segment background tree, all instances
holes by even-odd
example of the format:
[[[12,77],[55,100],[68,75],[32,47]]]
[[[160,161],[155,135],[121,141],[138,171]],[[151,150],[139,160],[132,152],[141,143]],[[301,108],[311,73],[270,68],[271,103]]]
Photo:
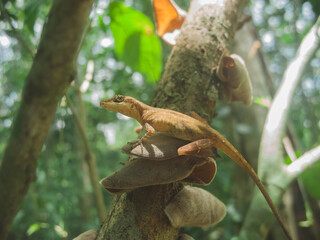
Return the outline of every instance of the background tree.
[[[76,29],[74,20],[69,22],[52,14],[46,19],[50,9],[54,9],[48,1],[32,1],[26,2],[2,0],[1,4],[0,33],[0,98],[0,152],[3,170],[9,153],[15,155],[29,146],[36,147],[39,155],[41,148],[38,143],[43,141],[46,134],[44,128],[53,122],[38,162],[35,183],[31,185],[20,210],[16,216],[9,235],[9,239],[70,238],[90,228],[99,228],[97,211],[93,204],[89,176],[79,156],[79,139],[75,133],[74,118],[64,98],[60,99],[69,83],[69,74],[58,75],[56,67],[44,72],[47,61],[41,61],[41,67],[44,74],[40,82],[31,87],[32,93],[56,77],[60,80],[46,86],[51,90],[59,87],[58,93],[39,98],[38,105],[51,109],[45,125],[30,121],[30,126],[45,135],[34,142],[29,138],[11,148],[9,138],[10,131],[14,132],[16,124],[21,123],[24,129],[28,129],[27,122],[16,121],[12,126],[13,119],[17,117],[27,103],[21,95],[23,79],[27,76],[33,60],[31,54],[33,49],[38,49],[38,55],[42,54],[41,43],[47,42],[43,49],[52,51],[48,56],[59,56],[57,49],[61,43],[64,60],[69,59],[65,55],[72,50],[75,58],[83,30]],[[108,175],[122,166],[117,163],[125,160],[126,156],[120,153],[119,148],[129,139],[135,139],[133,128],[138,125],[134,120],[99,109],[99,99],[111,97],[115,93],[121,93],[135,97],[145,102],[150,103],[161,68],[161,57],[160,44],[157,51],[152,52],[157,37],[151,37],[138,48],[136,44],[141,43],[136,35],[124,44],[117,37],[112,21],[120,17],[121,12],[112,12],[109,2],[101,0],[96,2],[90,17],[90,26],[87,30],[77,59],[76,68],[80,87],[69,89],[68,94],[76,107],[80,105],[75,99],[79,88],[87,113],[86,133],[91,150],[95,154],[100,178]],[[238,40],[235,46],[242,51],[253,82],[255,105],[247,109],[236,103],[229,105],[221,103],[217,104],[216,109],[218,116],[214,118],[213,126],[225,135],[248,159],[254,167],[257,159],[257,143],[263,128],[264,117],[268,109],[263,106],[278,87],[284,71],[292,60],[301,41],[316,21],[319,11],[318,1],[293,2],[289,1],[251,1],[245,11],[253,18],[252,23],[247,24],[235,35]],[[198,228],[184,228],[185,231],[197,239],[229,239],[239,234],[250,203],[253,184],[242,171],[233,162],[227,159],[218,159],[218,173],[213,183],[205,189],[211,191],[227,205],[228,213],[223,222],[204,231]],[[288,116],[290,137],[293,141],[294,151],[297,156],[319,144],[319,53],[318,49],[306,67],[302,80],[294,96]],[[319,238],[319,190],[317,186],[319,167],[317,163],[313,167],[304,171],[285,198],[287,207],[289,202],[293,203],[286,213],[290,216],[292,228],[298,239],[307,236],[310,240]],[[49,47],[50,41],[43,37],[38,48],[40,33],[45,22],[45,29],[49,29],[51,16],[60,19],[64,23],[54,26],[69,29],[63,33],[73,35],[77,31],[79,39],[71,42],[73,47],[67,46],[68,38],[57,34],[52,40],[54,48]],[[14,172],[1,172],[1,185],[12,184],[20,179],[14,176],[32,176],[27,172],[19,174],[20,166],[32,162],[31,173],[35,171],[37,154],[31,158],[24,154],[25,159],[16,157],[17,165],[12,165]],[[151,5],[149,1],[141,0],[126,4],[142,12],[152,19]],[[143,17],[129,18],[136,30],[136,25],[147,24],[147,30],[155,31],[152,23]],[[205,108],[197,98],[189,97],[190,106],[199,109]],[[162,105],[159,101],[158,106],[182,106],[182,111],[186,111],[183,98],[169,105]],[[163,61],[164,63],[172,47],[162,44]],[[270,237],[277,240],[278,228],[274,228]],[[111,196],[104,191],[105,201],[109,207]],[[156,97],[166,103],[167,96],[157,93]],[[1,217],[1,226],[9,226],[10,222]],[[87,17],[79,16],[84,30]],[[28,184],[10,189],[18,192],[21,186],[26,190]],[[81,14],[89,14],[89,3],[82,3],[88,7]],[[205,110],[199,112],[206,116],[214,113]],[[24,195],[12,192],[12,199]],[[158,92],[164,91],[166,86],[158,86]],[[8,196],[2,199],[13,206]],[[183,3],[177,2],[183,9],[189,8]],[[132,65],[135,58],[140,60],[138,65]],[[121,22],[125,25],[127,20],[122,16]],[[242,48],[242,43],[252,43]],[[242,31],[247,31],[245,35],[240,36]],[[59,103],[55,116],[52,115]],[[64,64],[66,70],[71,65]],[[140,50],[132,53],[130,49]],[[56,6],[60,1],[53,1]],[[66,9],[69,5],[62,3]],[[38,61],[36,56],[33,65]],[[21,130],[16,134],[24,134]],[[282,160],[287,156],[283,153]],[[258,222],[257,218],[251,218]]]

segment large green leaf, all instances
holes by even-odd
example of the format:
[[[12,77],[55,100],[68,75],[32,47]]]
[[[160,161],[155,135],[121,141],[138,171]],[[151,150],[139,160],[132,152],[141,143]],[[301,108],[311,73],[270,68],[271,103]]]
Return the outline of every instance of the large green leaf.
[[[119,59],[123,61],[135,71],[138,71],[145,74],[148,81],[156,81],[160,76],[162,68],[162,52],[160,40],[155,34],[154,27],[150,19],[140,12],[125,6],[123,3],[118,2],[110,3],[110,13],[111,21],[110,26],[115,42],[115,51],[119,58]]]

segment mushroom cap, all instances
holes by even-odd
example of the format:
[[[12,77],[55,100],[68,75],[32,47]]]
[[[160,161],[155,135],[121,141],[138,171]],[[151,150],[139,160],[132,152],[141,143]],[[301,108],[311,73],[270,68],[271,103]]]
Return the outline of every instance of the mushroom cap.
[[[213,225],[217,223],[223,219],[226,213],[226,208],[224,204],[218,199],[213,195],[207,191],[203,189],[189,186],[185,186],[169,203],[165,208],[165,212],[170,222],[173,227],[196,226],[208,226]]]
[[[180,156],[172,159],[160,161],[153,161],[149,159],[137,158],[132,160],[126,165],[118,171],[107,177],[102,179],[100,183],[106,190],[112,193],[121,193],[130,191],[137,188],[148,186],[166,184],[177,182],[181,182],[205,185],[209,184],[213,179],[217,170],[216,164],[213,158],[201,158],[193,156]]]
[[[178,240],[195,240],[195,239],[188,235],[183,233],[184,234],[180,234]]]
[[[72,240],[94,240],[96,239],[98,235],[98,231],[96,230],[89,230],[81,234]]]

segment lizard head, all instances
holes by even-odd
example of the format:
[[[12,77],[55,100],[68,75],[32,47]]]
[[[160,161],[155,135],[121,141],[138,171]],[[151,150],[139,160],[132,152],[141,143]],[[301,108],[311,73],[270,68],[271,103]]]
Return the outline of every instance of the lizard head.
[[[101,100],[100,105],[103,108],[111,111],[118,112],[127,116],[137,119],[139,119],[141,113],[140,102],[137,100],[131,97],[122,95],[116,95],[110,99],[105,100]]]

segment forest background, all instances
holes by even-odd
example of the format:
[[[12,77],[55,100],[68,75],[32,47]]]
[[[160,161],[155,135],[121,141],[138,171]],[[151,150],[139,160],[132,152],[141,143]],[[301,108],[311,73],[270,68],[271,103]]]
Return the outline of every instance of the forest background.
[[[150,0],[124,1],[124,5],[106,0],[99,0],[94,3],[76,64],[76,72],[74,80],[65,97],[60,100],[54,119],[39,158],[35,182],[31,184],[11,227],[8,239],[70,239],[89,229],[99,229],[101,216],[105,210],[98,209],[93,196],[94,189],[90,180],[90,167],[88,167],[88,145],[90,149],[91,158],[95,158],[99,179],[109,175],[120,168],[128,157],[119,151],[126,140],[133,140],[137,137],[134,128],[139,125],[135,120],[101,109],[99,103],[101,99],[109,98],[116,94],[123,94],[132,96],[146,103],[151,103],[157,83],[172,48],[156,36],[153,8]],[[237,32],[233,52],[240,54],[246,60],[253,85],[254,104],[249,108],[240,103],[228,104],[224,101],[219,101],[216,107],[216,114],[212,126],[228,138],[249,160],[253,166],[257,166],[259,148],[251,146],[260,142],[264,122],[274,95],[285,77],[284,73],[297,54],[297,50],[305,36],[316,23],[320,12],[320,3],[316,1],[269,1],[259,0],[250,1],[244,12],[252,18]],[[1,0],[0,35],[0,159],[2,159],[21,100],[21,94],[38,45],[43,27],[46,23],[52,2],[47,0]],[[287,164],[311,149],[316,149],[320,142],[320,52],[319,47],[305,64],[305,68],[290,104],[288,114],[287,129],[288,137],[281,139],[286,150],[281,159]],[[253,192],[253,184],[242,170],[226,157],[222,156],[218,162],[218,172],[213,182],[204,188],[214,194],[226,204],[228,213],[223,221],[216,226],[204,229],[192,227],[183,230],[196,239],[231,239],[239,234],[249,206]],[[320,239],[320,190],[318,186],[320,179],[320,164],[316,163],[301,173],[284,196],[284,202],[280,205],[285,215],[292,220],[288,222],[298,240],[302,236],[312,239]],[[103,189],[104,209],[109,209],[113,196]],[[261,70],[255,72],[253,56],[257,57]],[[184,1],[175,1],[184,9],[188,9],[189,4]],[[277,228],[269,235],[269,239],[277,239]],[[139,37],[130,35],[142,26],[146,27],[139,32]],[[85,135],[79,128],[80,123],[84,127]],[[64,39],[58,39],[62,44]],[[290,149],[289,138],[292,144]]]

